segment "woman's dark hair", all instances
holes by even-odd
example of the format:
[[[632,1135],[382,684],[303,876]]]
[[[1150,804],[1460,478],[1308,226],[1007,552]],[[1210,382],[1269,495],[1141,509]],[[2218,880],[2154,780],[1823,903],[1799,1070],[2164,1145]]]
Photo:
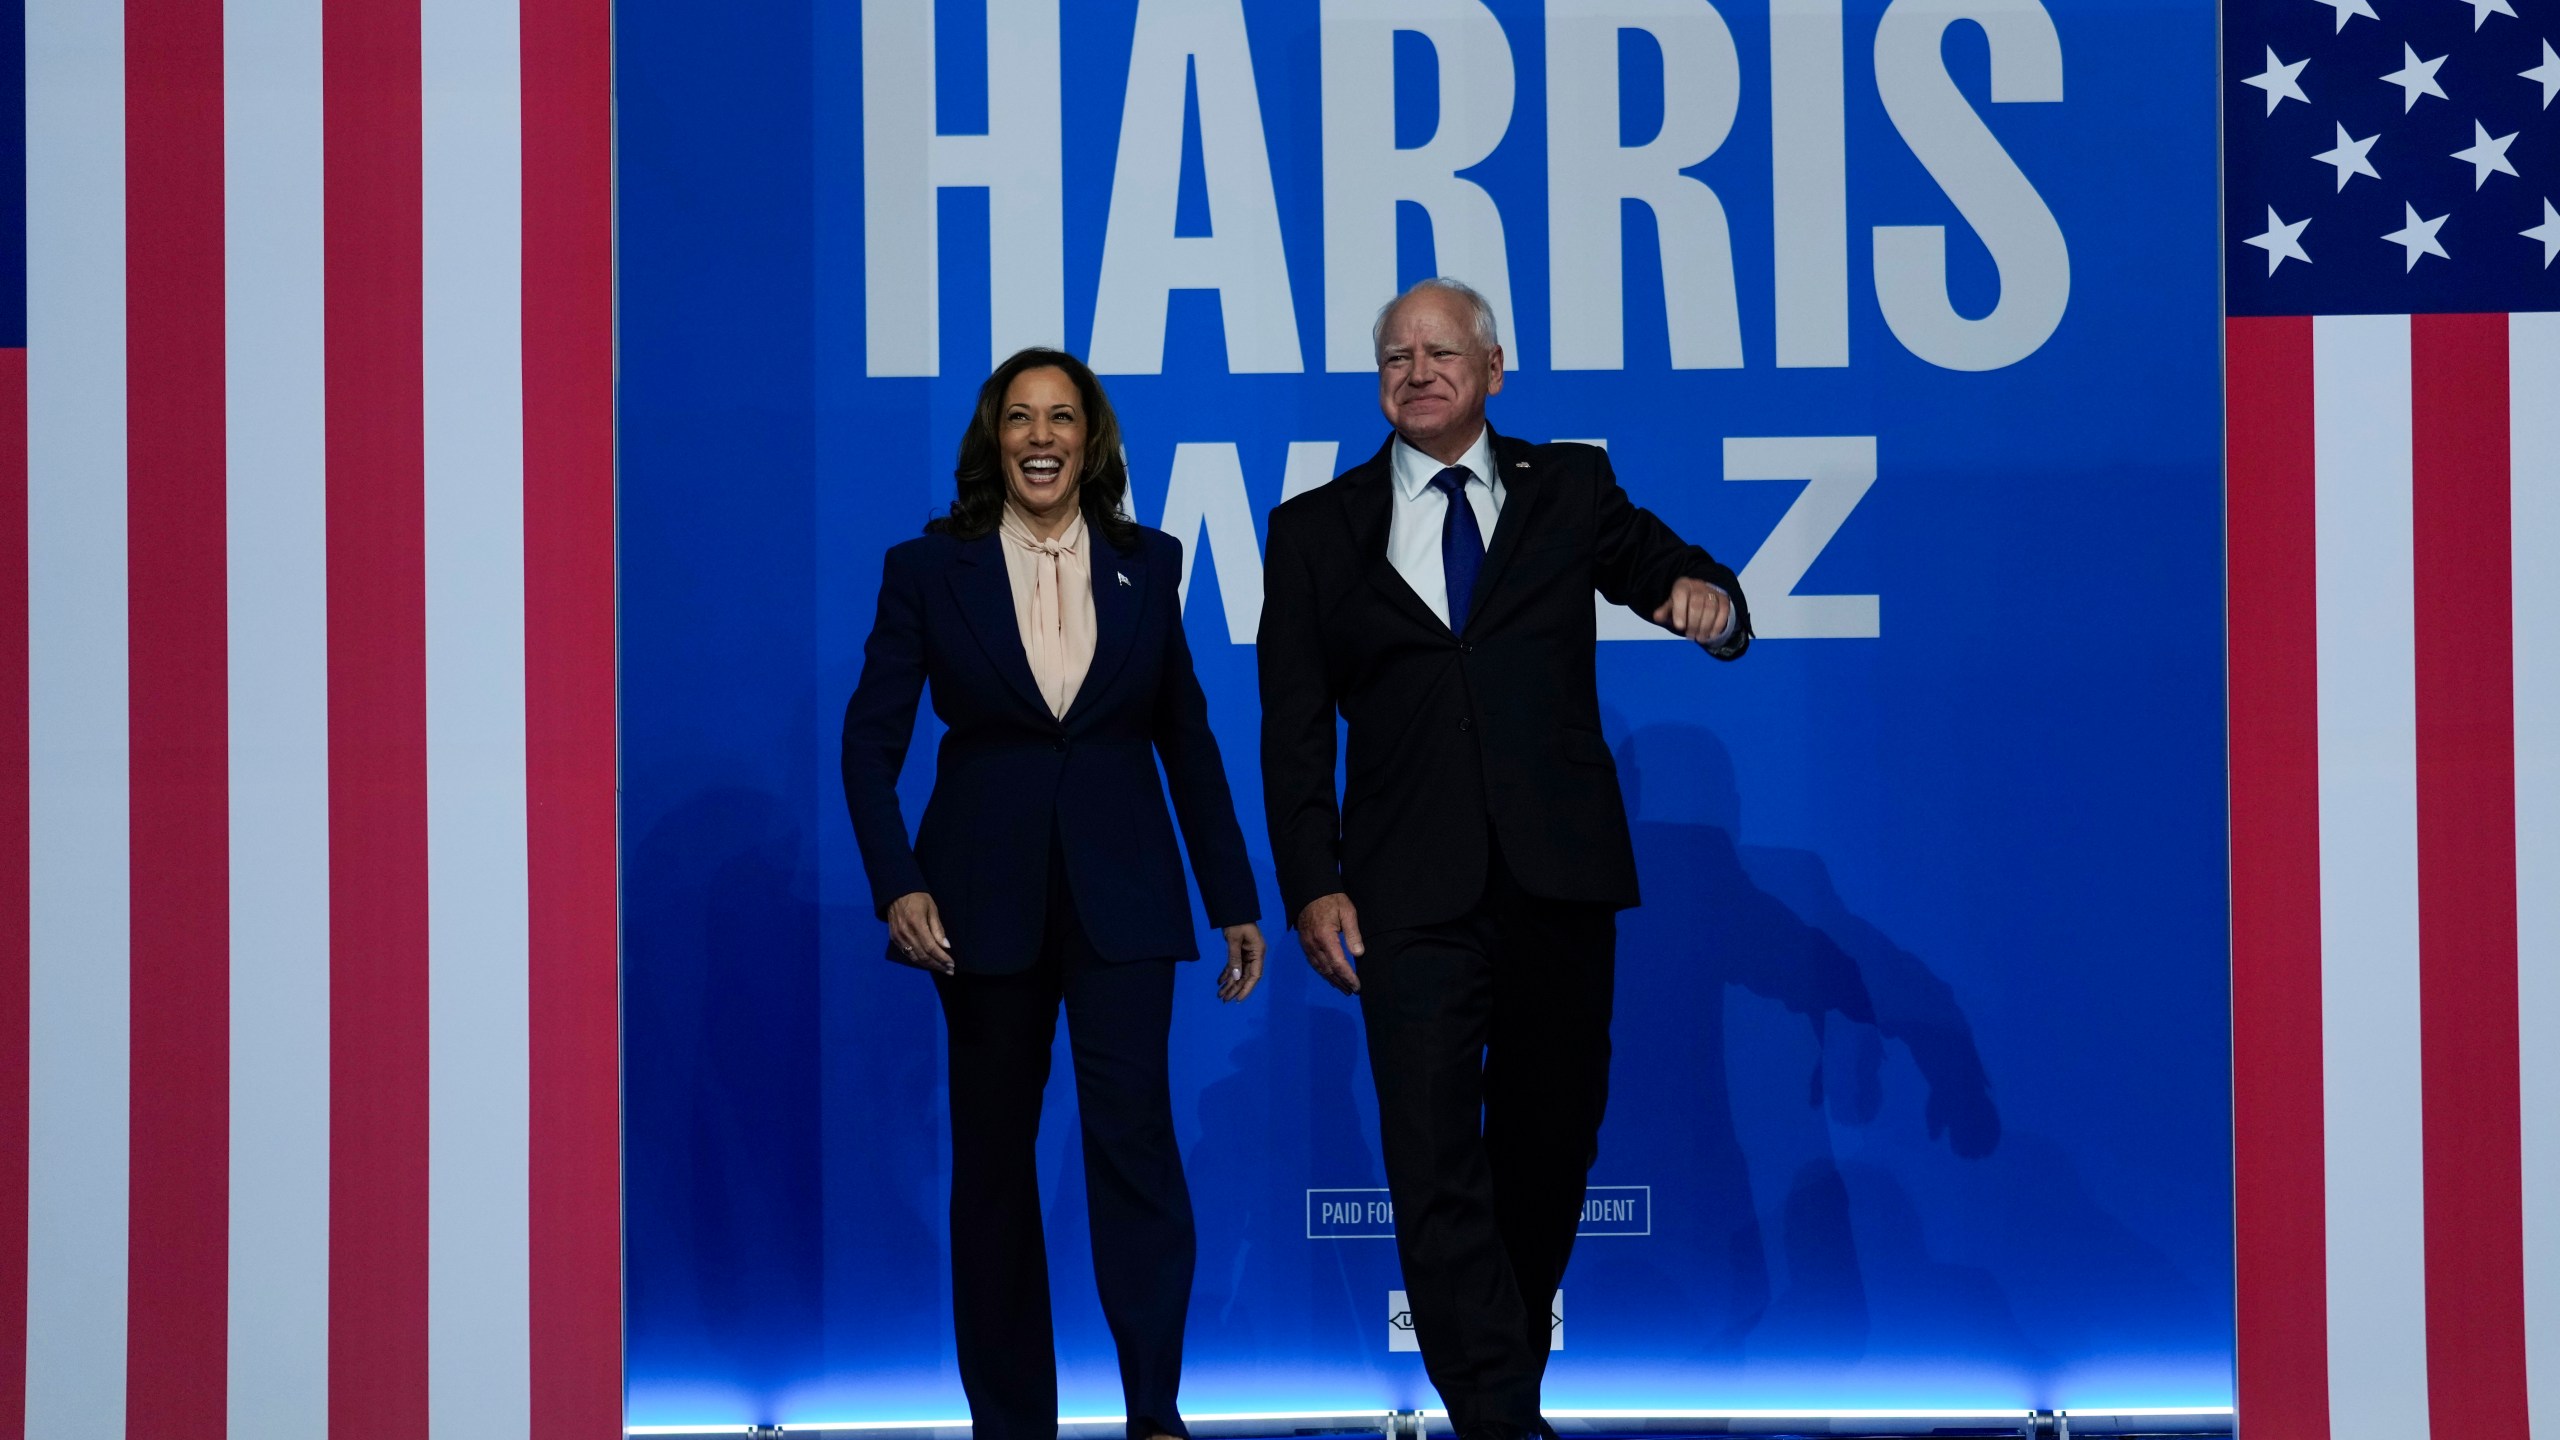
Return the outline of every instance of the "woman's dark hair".
[[[955,471],[957,494],[947,513],[928,521],[925,530],[971,540],[997,530],[1008,494],[998,436],[1006,396],[1015,380],[1026,372],[1046,368],[1062,371],[1077,387],[1087,427],[1079,472],[1079,506],[1089,528],[1103,534],[1115,547],[1125,549],[1135,542],[1138,526],[1119,512],[1129,483],[1116,419],[1098,378],[1084,362],[1063,350],[1033,346],[1017,352],[999,365],[981,386],[972,417],[961,439]]]

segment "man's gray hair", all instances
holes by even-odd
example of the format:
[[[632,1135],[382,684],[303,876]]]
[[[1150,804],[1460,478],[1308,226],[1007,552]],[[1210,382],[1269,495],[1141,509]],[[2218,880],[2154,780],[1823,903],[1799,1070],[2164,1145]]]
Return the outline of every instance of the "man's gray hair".
[[[1420,280],[1382,306],[1376,316],[1372,326],[1373,359],[1383,361],[1383,334],[1394,312],[1408,299],[1425,292],[1439,292],[1456,296],[1468,305],[1472,313],[1477,341],[1488,353],[1500,346],[1498,319],[1489,300],[1473,287],[1458,279],[1442,276]]]

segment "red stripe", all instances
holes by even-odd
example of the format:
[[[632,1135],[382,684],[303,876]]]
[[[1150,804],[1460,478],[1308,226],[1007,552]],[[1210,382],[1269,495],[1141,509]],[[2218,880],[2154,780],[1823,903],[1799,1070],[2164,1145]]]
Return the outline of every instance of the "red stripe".
[[[2227,321],[2228,474],[2227,527],[2231,827],[2232,981],[2238,1410],[2253,1440],[2326,1440],[2328,1429],[2315,600],[2313,334],[2307,317]]]
[[[606,0],[526,0],[522,12],[526,645],[531,1039],[530,1352],[534,1440],[615,1437],[622,1426],[616,890],[610,68],[610,10]]]
[[[2523,1298],[2518,1033],[2507,320],[2505,315],[2414,317],[2412,339],[2419,895],[2429,1401],[2432,1433],[2446,1438],[2514,1429],[2526,1411]]]
[[[323,28],[326,461],[332,1023],[328,1410],[331,1433],[383,1440],[424,1440],[427,1433],[428,1151],[426,755],[424,658],[420,16],[416,0],[335,0]]]
[[[27,566],[27,352],[23,349],[0,349],[0,1440],[24,1440],[28,1194],[28,1083],[30,1006],[28,645]]]
[[[221,0],[139,0],[126,6],[126,131],[131,949],[130,1233],[126,1428],[136,1435],[221,1438],[225,1430],[228,1251],[228,760],[226,644],[222,14]]]

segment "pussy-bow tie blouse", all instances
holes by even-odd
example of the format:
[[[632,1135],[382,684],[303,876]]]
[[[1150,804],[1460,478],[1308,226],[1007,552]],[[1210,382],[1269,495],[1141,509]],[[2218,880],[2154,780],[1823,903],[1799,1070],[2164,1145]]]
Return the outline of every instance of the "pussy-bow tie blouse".
[[[1080,513],[1056,539],[1039,539],[1027,523],[1009,504],[1003,512],[1000,533],[1017,623],[1033,678],[1054,716],[1065,716],[1088,672],[1097,642],[1087,525]]]

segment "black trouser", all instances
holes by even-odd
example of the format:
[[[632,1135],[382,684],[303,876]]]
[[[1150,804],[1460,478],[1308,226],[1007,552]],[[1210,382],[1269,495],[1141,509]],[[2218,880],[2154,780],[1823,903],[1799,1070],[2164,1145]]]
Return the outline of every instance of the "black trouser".
[[[1093,1261],[1099,1297],[1119,1353],[1129,1436],[1189,1435],[1176,1409],[1184,1329],[1196,1258],[1193,1216],[1175,1136],[1166,1065],[1176,963],[1168,960],[1105,963],[1091,949],[1054,861],[1047,933],[1038,963],[1021,974],[936,977],[947,1025],[953,1154],[950,1226],[958,1362],[976,1440],[1056,1440],[1058,1411],[1055,1351],[1034,1147],[1059,1007],[1064,1001],[1076,1074]]]
[[[1403,1278],[1425,1366],[1460,1434],[1481,1426],[1526,1435],[1539,1430],[1539,1389],[1549,1352],[1551,1308],[1574,1241],[1607,1096],[1616,917],[1609,907],[1545,900],[1524,893],[1497,854],[1491,861],[1486,893],[1469,913],[1445,923],[1370,935],[1358,970]]]

